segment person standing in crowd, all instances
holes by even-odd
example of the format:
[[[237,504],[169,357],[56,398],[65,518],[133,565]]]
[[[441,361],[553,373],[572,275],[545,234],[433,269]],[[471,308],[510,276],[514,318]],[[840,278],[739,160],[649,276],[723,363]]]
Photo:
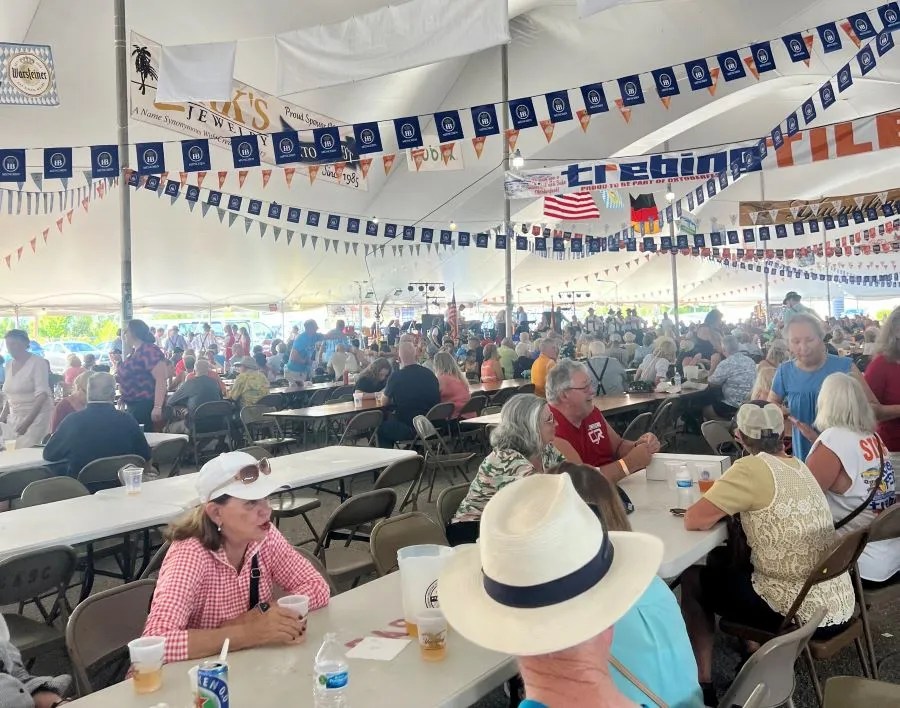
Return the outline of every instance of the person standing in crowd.
[[[17,448],[31,447],[40,443],[49,432],[52,412],[52,396],[49,384],[49,365],[47,361],[29,352],[30,341],[26,331],[14,328],[5,334],[6,349],[10,357],[4,366],[5,377],[2,389],[6,399],[0,414],[0,422],[6,423],[4,438],[15,437]]]
[[[600,334],[600,318],[595,313],[595,309],[591,306],[588,310],[588,314],[584,320],[583,327],[585,334],[592,336],[596,336]]]
[[[171,355],[176,349],[180,349],[184,351],[188,349],[188,344],[184,336],[180,334],[178,325],[172,325],[169,330],[164,346],[164,350],[167,355]]]
[[[448,559],[439,576],[441,608],[453,630],[479,646],[516,657],[527,697],[521,708],[624,708],[635,705],[622,694],[613,675],[622,667],[624,676],[647,673],[643,656],[637,666],[626,666],[612,655],[613,628],[650,586],[662,560],[663,542],[647,534],[608,531],[604,523],[579,497],[569,476],[537,474],[508,485],[497,492],[487,504],[482,515],[479,543],[459,547]]]
[[[424,415],[435,405],[440,402],[440,392],[438,380],[433,372],[417,363],[415,346],[409,342],[401,342],[398,351],[401,368],[391,375],[384,390],[384,406],[393,406],[394,410],[392,417],[384,421],[378,428],[378,439],[380,447],[391,448],[395,442],[414,438],[416,434],[412,424],[416,415]]]
[[[317,347],[325,338],[318,331],[318,326],[315,320],[309,319],[304,322],[303,333],[294,338],[288,360],[285,366],[285,378],[294,382],[303,382],[311,378]]]
[[[786,331],[794,316],[798,314],[803,314],[816,317],[815,312],[809,308],[801,304],[801,297],[796,291],[789,291],[786,295],[783,301],[784,310],[783,315],[783,325]]]
[[[877,406],[877,401],[850,359],[828,354],[825,349],[824,334],[821,321],[817,317],[804,313],[794,314],[786,329],[789,346],[794,359],[780,365],[775,376],[769,398],[769,402],[786,405],[794,427],[792,439],[792,453],[801,460],[805,460],[811,447],[811,442],[802,433],[798,422],[812,425],[817,413],[816,403],[819,391],[825,378],[830,374],[838,372],[851,374],[862,381],[868,399]]]
[[[49,462],[67,462],[67,475],[75,478],[88,463],[101,458],[122,455],[137,455],[149,461],[151,451],[145,435],[133,417],[115,409],[115,378],[110,374],[98,372],[89,377],[87,384],[87,404],[84,409],[66,416],[43,450],[43,459]]]
[[[168,385],[168,368],[162,351],[155,345],[153,337],[144,321],[135,319],[128,322],[125,334],[126,349],[132,349],[131,353],[118,367],[117,379],[121,392],[121,399],[125,403],[127,411],[141,424],[145,425],[145,431],[152,431],[154,423],[163,421],[163,411]]]
[[[540,354],[531,366],[531,381],[535,386],[535,394],[541,397],[545,397],[547,393],[545,389],[548,375],[550,371],[556,365],[559,354],[559,347],[556,341],[548,338],[542,338],[540,341]]]
[[[233,350],[236,340],[234,332],[234,327],[230,324],[226,324],[224,328],[224,340],[223,344],[225,363],[230,362],[233,356]]]
[[[864,377],[873,394],[880,404],[876,411],[878,422],[877,432],[890,452],[890,456],[895,470],[900,469],[900,307],[893,310],[881,328],[875,344],[875,356],[866,368]]]
[[[870,526],[876,515],[895,504],[895,472],[889,452],[875,432],[875,417],[859,382],[846,374],[836,373],[826,377],[819,394],[817,415],[813,430],[805,431],[815,439],[806,463],[825,494],[835,523],[839,522],[865,503],[866,508],[839,529],[838,536]],[[896,538],[867,544],[858,562],[861,578],[872,583],[891,581],[900,573],[900,539]],[[866,503],[877,483],[871,502]]]
[[[323,353],[322,357],[324,365],[327,367],[330,363],[332,357],[337,350],[339,344],[345,353],[349,347],[349,340],[345,333],[346,323],[342,318],[335,321],[335,327],[323,337]]]
[[[720,389],[720,396],[715,396],[704,409],[704,413],[708,419],[720,418],[730,420],[742,404],[749,401],[756,375],[756,364],[747,354],[740,350],[740,344],[734,336],[729,335],[722,339],[725,358],[708,377],[709,387]]]
[[[201,333],[194,338],[191,344],[192,347],[197,354],[203,351],[207,351],[217,343],[216,337],[209,323],[203,323]]]
[[[646,468],[652,457],[660,448],[659,442],[653,433],[646,433],[635,441],[623,440],[608,423],[603,415],[593,404],[592,382],[586,366],[582,363],[563,359],[548,375],[547,386],[547,398],[556,423],[556,435],[554,444],[568,461],[586,464],[596,468],[614,483],[636,471]]]

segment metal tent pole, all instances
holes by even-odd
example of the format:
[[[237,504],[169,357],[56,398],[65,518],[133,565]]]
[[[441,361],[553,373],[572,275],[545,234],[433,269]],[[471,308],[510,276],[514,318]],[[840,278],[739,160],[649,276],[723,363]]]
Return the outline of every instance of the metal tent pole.
[[[118,137],[118,146],[121,174],[128,168],[129,159],[128,66],[129,55],[126,39],[125,12],[125,0],[114,0],[114,22],[116,73]],[[120,209],[121,285],[121,324],[123,332],[133,315],[132,282],[132,249],[130,188],[124,184],[119,191],[120,199]]]
[[[513,294],[512,271],[512,254],[511,213],[510,201],[504,191],[504,231],[506,235],[505,264],[505,297],[506,303],[505,312],[506,336],[511,338],[514,331],[513,324]],[[504,157],[504,168],[509,170],[510,152],[507,131],[509,127],[509,111],[508,107],[509,91],[508,45],[504,44],[501,48],[502,94],[503,103],[501,107],[502,121],[502,134]]]
[[[823,251],[825,262],[825,271],[826,293],[828,304],[828,315],[829,317],[833,316],[833,306],[831,297],[829,265],[829,258],[827,254],[827,229],[825,229],[823,224]]]

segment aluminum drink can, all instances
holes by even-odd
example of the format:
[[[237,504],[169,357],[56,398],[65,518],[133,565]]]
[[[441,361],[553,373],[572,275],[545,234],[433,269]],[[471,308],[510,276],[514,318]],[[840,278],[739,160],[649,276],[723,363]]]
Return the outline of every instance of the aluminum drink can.
[[[198,694],[202,705],[206,708],[229,708],[228,673],[228,666],[224,663],[213,661],[206,661],[199,664],[198,675]]]

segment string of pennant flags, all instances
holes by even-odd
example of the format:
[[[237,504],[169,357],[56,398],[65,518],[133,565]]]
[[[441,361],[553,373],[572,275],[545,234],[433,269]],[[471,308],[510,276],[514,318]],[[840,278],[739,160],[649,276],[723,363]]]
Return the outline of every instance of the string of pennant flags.
[[[99,198],[120,179],[116,176],[92,181],[89,171],[86,175],[86,184],[70,188],[65,184],[62,190],[50,189],[44,191],[40,173],[31,175],[38,187],[37,191],[17,189],[0,188],[0,214],[14,215],[46,215],[64,212],[75,206],[81,205],[85,199]]]
[[[812,47],[817,36],[826,55],[845,49],[842,32],[859,51],[856,56],[863,76],[876,67],[875,52],[868,40],[874,40],[879,57],[894,45],[890,33],[900,27],[900,8],[896,1],[811,28],[792,32],[783,36],[668,67],[508,101],[418,115],[346,125],[334,125],[306,131],[287,131],[242,135],[229,138],[234,169],[260,168],[260,142],[272,144],[276,166],[307,163],[311,183],[322,165],[347,166],[341,129],[352,130],[354,161],[358,159],[365,179],[372,162],[371,154],[384,153],[381,123],[392,124],[398,150],[421,150],[424,143],[420,118],[433,118],[445,163],[455,143],[470,136],[479,159],[486,139],[501,132],[497,114],[498,108],[509,111],[512,128],[503,136],[513,151],[520,131],[540,127],[549,143],[556,124],[577,119],[585,132],[593,116],[608,112],[613,104],[628,123],[633,109],[646,102],[644,86],[652,86],[666,109],[681,90],[675,67],[683,68],[691,92],[707,90],[714,95],[720,78],[727,82],[744,79],[750,74],[756,79],[779,68],[774,48],[782,44],[790,62],[810,65]],[[211,165],[208,139],[135,143],[137,172],[142,175],[158,175],[167,171],[165,144],[180,143],[183,172],[210,172]],[[122,158],[116,144],[81,146],[89,149],[92,179],[118,176]],[[74,147],[43,148],[44,179],[71,179]],[[0,181],[24,183],[26,175],[26,148],[0,149]],[[772,131],[777,148],[800,128],[796,111],[788,120],[784,130]],[[852,84],[849,62],[837,75],[838,92],[842,92]],[[811,99],[802,105],[802,116],[808,125],[817,115]],[[534,100],[544,98],[548,118],[538,118]],[[389,173],[397,153],[382,154],[385,171]],[[579,93],[584,107],[574,110],[570,91]],[[471,113],[472,133],[465,128],[460,113]],[[825,110],[835,101],[833,90],[821,100]],[[880,33],[876,29],[871,15],[876,14],[884,27]],[[617,88],[619,97],[610,102],[606,93]],[[312,142],[301,140],[301,134],[312,132]]]

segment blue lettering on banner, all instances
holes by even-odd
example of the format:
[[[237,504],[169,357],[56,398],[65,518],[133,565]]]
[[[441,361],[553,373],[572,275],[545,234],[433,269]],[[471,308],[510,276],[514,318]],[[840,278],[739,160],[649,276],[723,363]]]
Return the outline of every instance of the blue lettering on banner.
[[[415,240],[415,227],[411,226],[403,226],[402,231],[402,240],[407,241],[411,241]]]
[[[181,141],[181,145],[183,161],[183,171],[187,172],[208,171],[211,169],[208,140],[202,139]]]
[[[516,236],[516,250],[528,250],[528,239],[523,236]]]
[[[231,145],[233,157],[233,163],[235,168],[241,168],[258,167],[260,164],[260,158],[258,144],[258,137],[254,134],[231,137]]]
[[[277,220],[281,218],[282,210],[282,206],[272,201],[269,206],[267,214],[268,218]]]
[[[158,175],[151,175],[146,178],[145,184],[145,189],[152,191],[156,191],[159,187],[161,179]]]
[[[754,60],[758,73],[764,73],[774,70],[776,66],[769,41],[764,41],[750,46],[752,56]]]
[[[164,192],[165,194],[171,197],[177,197],[180,191],[180,182],[173,180],[168,180]]]
[[[800,61],[809,61],[810,55],[807,46],[801,33],[797,32],[792,34],[787,35],[782,38],[792,62],[796,63]]]
[[[499,133],[499,128],[495,104],[485,104],[479,106],[471,107],[471,113],[475,136],[480,137],[485,137],[497,134]]]
[[[786,238],[787,234],[786,225],[784,224],[777,224],[775,227],[776,238]]]
[[[609,106],[602,83],[594,83],[581,86],[580,88],[587,114],[592,115],[609,111]]]
[[[200,192],[200,188],[194,185],[188,185],[185,194],[185,199],[190,202],[196,202],[199,200]]]
[[[623,106],[629,107],[645,103],[639,75],[635,74],[630,76],[623,77],[618,79],[618,83]]]
[[[817,115],[814,100],[809,97],[802,105],[802,109],[805,125],[810,125],[815,119]]]
[[[408,149],[422,146],[423,142],[418,116],[411,116],[410,117],[395,119],[394,122],[398,146],[401,149]]]
[[[864,12],[852,15],[848,19],[853,30],[860,40],[866,40],[876,36],[876,31],[870,19],[867,14]]]
[[[520,130],[530,128],[537,126],[537,120],[534,109],[533,100],[529,97],[511,100],[508,105],[513,126],[515,129]]]
[[[287,221],[293,223],[299,223],[301,216],[301,209],[294,207],[288,207]]]
[[[262,201],[255,199],[250,199],[248,205],[248,212],[252,215],[260,215],[262,207]]]
[[[878,35],[876,42],[877,51],[879,56],[882,56],[894,47],[894,43],[891,32],[887,30],[885,30]]]
[[[93,179],[118,176],[119,168],[118,148],[114,145],[99,145],[91,147],[91,167]]]
[[[61,148],[45,148],[43,152],[44,160],[44,179],[55,178],[64,179],[71,178],[73,173],[72,166],[72,147],[63,147]]]
[[[284,131],[273,134],[272,138],[276,165],[280,165],[297,162],[300,162],[301,158],[300,143],[297,131]]]
[[[230,195],[228,200],[227,207],[229,210],[238,211],[241,209],[242,201],[242,197],[235,195]]]
[[[696,60],[687,62],[686,61],[685,66],[690,85],[693,91],[711,87],[713,84],[706,58]]]
[[[315,148],[315,157],[317,161],[332,161],[341,160],[343,156],[341,138],[337,127],[329,127],[317,128],[313,130],[313,140]]]
[[[743,78],[747,75],[738,51],[733,50],[717,55],[717,59],[723,78],[728,82]]]
[[[427,243],[429,244],[433,242],[433,236],[434,230],[431,228],[422,228],[420,241],[423,243]]]
[[[347,229],[348,233],[358,234],[360,227],[360,218],[348,218],[347,225]]]
[[[871,46],[867,44],[857,55],[857,61],[860,68],[861,75],[864,76],[874,69],[876,65],[875,55]]]
[[[138,143],[136,146],[136,152],[138,168],[138,173],[142,175],[149,174],[156,174],[165,171],[165,160],[163,142],[152,142],[150,143]]]
[[[656,69],[651,72],[654,80],[657,92],[660,98],[666,98],[680,94],[680,89],[672,67]]]
[[[366,226],[366,235],[371,236],[378,236],[378,223],[374,221],[368,220]]]
[[[879,7],[878,12],[880,18],[886,30],[892,30],[900,27],[900,9],[897,2],[890,2]]]
[[[838,71],[837,82],[838,92],[842,93],[853,85],[852,72],[849,64],[847,64]]]
[[[835,103],[836,99],[832,85],[830,80],[820,87],[819,94],[823,109],[827,109]]]
[[[309,211],[308,209],[306,223],[310,226],[318,226],[319,224],[320,213],[315,211]]]
[[[466,247],[470,245],[470,232],[459,232],[457,236],[457,242],[459,246],[466,246]]]
[[[441,230],[439,240],[441,245],[446,245],[444,246],[452,245],[452,232],[449,230]]]
[[[453,110],[435,113],[434,118],[439,143],[444,143],[454,141],[462,140],[464,136],[458,111]]]
[[[359,155],[382,152],[383,148],[379,127],[377,122],[366,122],[368,123],[354,124],[353,128],[357,151]]]
[[[548,93],[545,97],[548,109],[549,117],[552,123],[557,123],[572,120],[572,114],[571,107],[567,91],[564,90]]]
[[[327,217],[326,228],[332,230],[338,230],[340,227],[340,216],[331,214]]]
[[[221,202],[222,193],[218,191],[210,190],[207,202],[209,205],[219,207]]]
[[[385,225],[384,237],[389,238],[395,238],[397,231],[397,224],[389,223]]]
[[[824,52],[827,53],[838,51],[842,48],[842,43],[837,30],[836,24],[832,22],[821,25],[816,28],[822,42]]]

